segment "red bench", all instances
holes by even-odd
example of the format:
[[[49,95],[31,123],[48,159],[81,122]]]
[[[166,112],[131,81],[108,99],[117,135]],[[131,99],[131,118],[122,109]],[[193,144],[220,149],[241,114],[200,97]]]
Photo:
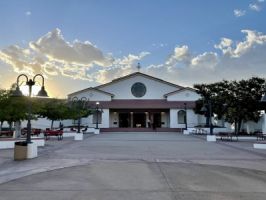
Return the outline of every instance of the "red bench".
[[[33,128],[32,130],[31,128],[31,136],[35,136],[33,135],[38,136],[39,136],[42,130],[40,129]],[[23,128],[22,130],[21,128],[21,135],[23,135],[23,136],[27,134],[27,128]]]
[[[13,131],[1,131],[0,134],[0,136],[12,137],[13,135]]]
[[[62,140],[63,138],[63,130],[46,130],[45,129],[44,134],[46,140],[50,139],[50,136],[55,136],[59,139],[57,140]]]

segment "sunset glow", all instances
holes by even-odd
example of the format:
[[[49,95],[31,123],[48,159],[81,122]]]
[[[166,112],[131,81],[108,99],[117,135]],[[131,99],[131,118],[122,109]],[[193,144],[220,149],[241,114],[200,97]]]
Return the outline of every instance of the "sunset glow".
[[[3,0],[0,4],[0,17],[2,21],[0,33],[1,37],[0,46],[0,88],[9,88],[19,74],[23,73],[32,76],[39,73],[45,76],[45,87],[54,97],[66,98],[67,94],[82,89],[96,86],[137,71],[178,84],[191,87],[196,83],[209,83],[225,79],[230,80],[248,79],[252,76],[266,77],[266,28],[265,24],[266,14],[266,1],[260,0],[213,1],[209,0],[200,1],[192,0],[159,0],[155,2],[151,0],[141,1],[118,0],[112,1],[51,1],[20,1],[8,0]],[[28,93],[27,89],[22,90]],[[67,11],[71,9],[71,14]],[[140,62],[140,68],[137,67]]]

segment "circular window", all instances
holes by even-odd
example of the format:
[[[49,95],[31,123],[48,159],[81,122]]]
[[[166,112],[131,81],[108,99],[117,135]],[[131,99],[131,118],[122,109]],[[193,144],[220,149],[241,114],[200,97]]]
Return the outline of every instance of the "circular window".
[[[146,87],[143,83],[137,82],[138,83],[134,83],[131,88],[131,91],[134,96],[139,98],[142,97],[146,94]]]

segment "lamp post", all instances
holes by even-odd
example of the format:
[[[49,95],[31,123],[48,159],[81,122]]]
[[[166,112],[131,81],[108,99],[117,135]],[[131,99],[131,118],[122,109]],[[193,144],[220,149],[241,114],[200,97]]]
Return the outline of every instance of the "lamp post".
[[[99,121],[98,117],[99,107],[100,104],[97,100],[96,105],[96,129],[100,129],[99,128],[98,126],[99,122],[98,119]]]
[[[201,111],[206,113],[207,112],[209,119],[209,125],[210,131],[210,135],[213,135],[213,131],[212,116],[212,104],[210,99],[207,100],[207,105],[204,105],[201,109]]]
[[[185,130],[187,130],[187,103],[184,103],[185,114],[184,118],[185,124]]]
[[[37,96],[44,97],[48,97],[47,93],[44,86],[44,78],[41,74],[37,74],[31,79],[29,79],[27,75],[23,74],[22,74],[17,77],[17,79],[16,88],[12,95],[12,96],[19,97],[23,96],[23,95],[19,87],[19,81],[21,77],[25,77],[26,79],[26,84],[29,88],[29,98],[31,98],[32,94],[32,86],[34,86],[36,82],[35,83],[35,79],[38,77],[41,77],[42,79],[42,85],[41,89],[38,93]],[[28,115],[27,130],[27,134],[26,143],[31,143],[31,119],[32,105],[30,101],[29,100]]]
[[[75,97],[72,98],[72,102],[73,104],[77,103],[78,109],[78,133],[80,133],[81,119],[81,114],[80,110],[85,107],[86,101],[87,103],[87,98],[85,97],[80,98],[82,99],[77,99],[79,98],[75,96]]]

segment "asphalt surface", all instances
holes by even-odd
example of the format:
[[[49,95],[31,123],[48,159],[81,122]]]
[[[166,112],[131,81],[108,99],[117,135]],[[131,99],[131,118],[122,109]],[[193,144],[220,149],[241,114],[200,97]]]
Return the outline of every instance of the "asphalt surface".
[[[27,200],[36,199],[40,200],[49,199],[76,200],[87,199],[98,200],[143,199],[164,200],[173,199],[204,200],[213,199],[221,200],[242,199],[247,200],[266,199],[266,151],[253,149],[253,141],[225,142],[208,143],[203,136],[197,137],[171,133],[107,133],[98,135],[87,135],[83,141],[73,141],[73,137],[62,141],[52,140],[48,141],[45,147],[39,149],[39,157],[34,159],[23,161],[13,161],[13,150],[0,150],[0,200],[10,200],[16,199]]]

